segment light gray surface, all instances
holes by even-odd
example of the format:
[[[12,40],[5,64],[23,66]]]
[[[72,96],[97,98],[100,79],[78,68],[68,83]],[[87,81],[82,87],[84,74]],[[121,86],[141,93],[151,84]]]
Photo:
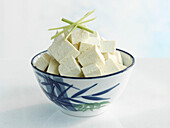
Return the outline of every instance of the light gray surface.
[[[135,67],[126,89],[122,96],[113,104],[107,112],[99,116],[88,118],[81,118],[73,117],[63,114],[54,104],[49,101],[43,93],[35,79],[34,75],[28,60],[0,60],[1,65],[0,70],[0,128],[48,128],[65,128],[69,127],[80,128],[78,127],[103,128],[105,127],[110,128],[165,128],[170,128],[170,80],[169,76],[170,70],[170,59],[144,59],[137,59]]]

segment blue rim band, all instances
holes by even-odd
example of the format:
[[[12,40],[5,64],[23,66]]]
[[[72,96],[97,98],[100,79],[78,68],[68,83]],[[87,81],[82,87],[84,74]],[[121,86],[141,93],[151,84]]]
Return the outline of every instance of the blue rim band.
[[[46,50],[35,55],[31,60],[31,64],[34,69],[39,71],[40,72],[53,76],[61,77],[61,78],[76,79],[94,79],[103,78],[115,75],[122,73],[126,71],[131,68],[134,64],[135,62],[135,58],[129,53],[125,51],[120,49],[115,49],[122,52],[128,55],[132,58],[132,64],[123,70],[122,70],[118,72],[106,75],[93,77],[76,77],[62,76],[58,75],[45,72],[40,70],[33,65],[33,60],[39,55],[45,52],[47,52],[47,50]]]

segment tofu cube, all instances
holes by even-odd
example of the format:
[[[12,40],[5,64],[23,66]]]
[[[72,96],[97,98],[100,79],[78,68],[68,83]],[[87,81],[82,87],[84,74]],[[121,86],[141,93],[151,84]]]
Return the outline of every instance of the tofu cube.
[[[103,37],[99,38],[104,41],[107,40]]]
[[[106,75],[117,72],[120,70],[116,62],[112,59],[108,59],[107,61],[106,59],[105,65],[100,67],[103,75]]]
[[[52,57],[50,60],[49,65],[47,71],[49,73],[59,75],[59,73],[58,69],[59,63]]]
[[[127,68],[127,67],[121,64],[117,64],[117,65],[119,69],[119,70],[123,70],[123,69]]]
[[[123,65],[123,61],[120,53],[117,49],[115,52],[115,54],[116,56],[119,64]]]
[[[116,63],[118,63],[117,56],[114,54],[106,53],[102,53],[105,59],[105,61],[109,59],[113,59]]]
[[[126,66],[124,66],[124,65],[119,63],[118,58],[115,54],[110,54],[110,53],[102,53],[105,59],[106,62],[105,63],[107,65],[108,62],[107,60],[112,59],[114,63],[114,61],[117,66],[119,68],[119,71],[125,69],[126,68]],[[117,52],[117,51],[115,53]],[[118,51],[120,53],[120,52]],[[119,55],[120,55],[120,54]],[[121,57],[121,56],[120,57]]]
[[[66,37],[69,33],[71,31],[65,31],[64,34],[65,39]],[[66,39],[70,42],[71,44],[72,42],[70,36]],[[63,28],[63,30],[64,30],[64,29]]]
[[[77,50],[79,50],[80,42],[72,45],[74,46]],[[69,33],[69,31],[65,31],[64,33],[65,39],[66,37]],[[71,43],[72,43],[71,38],[71,36],[69,36],[67,40]]]
[[[88,49],[94,45],[97,45],[100,49],[100,38],[98,33],[96,32],[93,34],[89,34],[89,38],[84,42],[81,42],[80,45],[79,51],[82,52]]]
[[[81,53],[93,46],[93,44],[91,44],[82,42],[80,43],[79,52]]]
[[[100,49],[100,38],[98,33],[96,31],[94,34],[90,34],[89,37],[84,43],[95,45],[99,47]]]
[[[109,53],[102,53],[103,57],[104,55],[105,60],[112,58],[113,55]]]
[[[53,43],[52,44],[48,49],[48,52],[60,63],[61,60],[68,56],[73,56],[75,59],[80,53],[67,39],[66,42],[63,34],[55,38]]]
[[[82,77],[83,75],[80,65],[78,64],[74,57],[70,56],[71,57],[68,57],[62,60],[58,68],[59,70],[60,75],[65,76],[78,77]]]
[[[83,53],[79,55],[78,58],[79,63],[83,66],[88,66],[86,65],[97,63],[95,64],[101,65],[105,64],[105,60],[103,56],[97,46],[93,45],[95,46],[93,46],[87,50],[83,52],[81,52]]]
[[[111,53],[115,53],[116,49],[116,42],[114,41],[109,41],[101,40],[100,43],[100,51],[103,53],[107,53],[107,52]]]
[[[45,57],[43,58],[49,62],[51,58],[51,55],[47,54],[49,53],[45,53],[41,56]]]
[[[95,33],[90,33],[89,36],[92,37],[100,38],[99,33],[97,32],[93,32]]]
[[[91,64],[89,65],[88,65],[82,68],[83,73],[85,77],[90,77],[101,76],[102,74],[100,69],[98,65],[96,64]]]
[[[50,60],[51,56],[47,53],[43,53],[40,57],[35,63],[34,66],[43,71],[46,71],[44,70],[48,67]]]
[[[86,31],[78,28],[76,28],[71,34],[68,39],[72,44],[78,44],[80,42],[84,42],[88,39],[89,35],[90,34]],[[65,36],[67,36],[69,32],[68,30],[66,33],[65,31]]]

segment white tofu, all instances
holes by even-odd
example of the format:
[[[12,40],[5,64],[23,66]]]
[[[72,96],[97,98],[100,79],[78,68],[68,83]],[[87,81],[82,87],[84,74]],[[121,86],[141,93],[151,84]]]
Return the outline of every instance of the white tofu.
[[[64,34],[65,39],[66,37],[69,33],[69,31],[65,31]],[[67,40],[71,43],[72,43],[70,36],[69,36]],[[63,30],[64,30],[64,29],[63,28]]]
[[[100,66],[101,70],[103,75],[106,75],[117,72],[120,70],[116,62],[112,59],[108,59],[108,61],[107,59],[104,66]]]
[[[90,77],[101,76],[102,74],[100,69],[98,65],[96,64],[91,64],[89,65],[88,65],[82,68],[83,73],[85,77]]]
[[[100,51],[103,53],[108,53],[106,52],[113,53],[116,51],[116,42],[114,41],[109,41],[101,40],[100,43]]]
[[[123,65],[123,63],[121,55],[119,51],[117,50],[116,49],[115,54],[116,56],[119,64]]]
[[[60,75],[64,76],[77,77],[82,77],[83,75],[80,65],[78,64],[74,57],[70,56],[71,57],[68,57],[62,60],[58,68],[59,70]]]
[[[60,63],[61,60],[68,56],[73,56],[75,59],[80,53],[67,39],[65,42],[64,36],[63,34],[59,36],[54,39],[54,41],[50,47],[48,48],[48,52]]]
[[[104,55],[105,60],[112,58],[113,55],[109,53],[102,53],[103,57]]]
[[[106,53],[102,53],[105,59],[105,61],[109,59],[113,59],[116,63],[118,63],[117,56],[114,54]]]
[[[48,67],[50,60],[51,56],[47,53],[43,53],[40,57],[35,63],[34,66],[43,71],[46,71],[44,70]]]
[[[84,43],[95,45],[99,47],[100,47],[100,38],[97,32],[93,33],[95,34],[90,34],[89,37]]]
[[[80,53],[83,52],[93,46],[93,44],[92,44],[81,42],[80,44],[79,51]]]
[[[84,42],[88,39],[89,35],[90,34],[86,31],[78,28],[76,28],[71,34],[68,39],[70,41],[71,41],[72,44],[78,44],[80,42]],[[67,36],[69,32],[68,30],[66,33],[65,31],[65,36]]]
[[[104,41],[107,40],[103,37],[99,38]]]
[[[90,32],[89,37],[85,42],[81,42],[80,45],[79,51],[82,52],[88,49],[94,45],[97,45],[100,49],[100,38],[98,33],[96,32],[93,34],[91,34]]]
[[[51,58],[51,55],[47,54],[49,53],[45,53],[41,56],[45,57],[43,58],[49,62]]]
[[[118,58],[115,54],[106,53],[102,53],[105,59],[106,62],[107,60],[112,59],[116,64],[120,71],[121,70],[122,70],[126,68],[127,67],[119,63]],[[106,64],[108,63],[107,61]],[[119,53],[119,55],[120,55],[120,54]]]
[[[93,46],[87,50],[83,52],[81,52],[83,53],[79,55],[78,58],[79,63],[83,66],[88,66],[86,65],[97,63],[95,64],[101,65],[105,64],[105,60],[103,56],[97,46],[93,45],[95,46]]]
[[[117,65],[119,69],[119,70],[123,70],[123,69],[127,68],[127,67],[121,64],[117,64]]]
[[[51,58],[50,61],[47,71],[49,73],[59,75],[59,73],[58,69],[59,63],[53,58]]]
[[[95,37],[100,38],[99,33],[97,32],[93,32],[95,33],[90,33],[89,36],[91,37]]]

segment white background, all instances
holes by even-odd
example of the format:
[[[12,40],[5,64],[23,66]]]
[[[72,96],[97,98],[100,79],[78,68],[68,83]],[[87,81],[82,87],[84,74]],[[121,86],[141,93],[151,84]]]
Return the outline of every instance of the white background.
[[[39,52],[48,48],[51,42],[50,37],[55,33],[47,30],[52,27],[57,27],[65,24],[60,21],[62,17],[75,21],[81,17],[87,12],[96,9],[95,13],[90,17],[97,17],[97,19],[91,23],[88,24],[91,29],[98,31],[100,35],[109,40],[117,40],[117,47],[128,51],[132,53],[137,57],[170,57],[169,46],[170,48],[170,7],[169,9],[170,1],[168,0],[110,0],[0,0],[0,41],[1,47],[0,54],[0,58],[9,59],[25,59],[29,60],[35,53]]]
[[[0,127],[5,128],[47,128],[59,127],[63,128],[72,126],[73,127],[97,127],[138,128],[170,128],[170,98],[170,81],[169,77],[170,69],[168,65],[170,65],[170,54],[169,50],[170,44],[170,0],[0,0],[0,87]],[[47,30],[52,27],[57,27],[65,24],[60,21],[62,17],[75,21],[85,14],[87,12],[96,9],[95,13],[90,18],[97,16],[96,20],[87,25],[92,29],[98,31],[100,35],[109,40],[117,40],[117,47],[125,50],[131,53],[137,58],[134,70],[131,77],[126,90],[109,111],[103,115],[89,119],[83,119],[70,117],[63,114],[59,111],[57,107],[48,100],[40,89],[35,79],[30,63],[31,58],[37,53],[47,49],[51,42],[50,38],[54,33]]]

